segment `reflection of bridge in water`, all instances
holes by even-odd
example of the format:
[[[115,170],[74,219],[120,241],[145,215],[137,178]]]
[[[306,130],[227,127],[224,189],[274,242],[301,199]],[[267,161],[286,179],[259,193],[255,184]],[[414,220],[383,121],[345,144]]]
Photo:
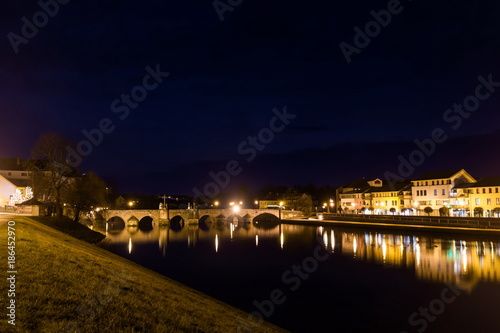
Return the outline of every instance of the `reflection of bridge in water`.
[[[251,220],[246,215],[246,209],[235,217],[230,214],[224,215],[222,210],[200,210],[198,215],[193,214],[194,210],[172,211],[170,224],[159,225],[158,220],[148,229],[132,223],[121,229],[107,231],[108,241],[128,247],[129,252],[134,251],[136,245],[143,243],[157,243],[160,251],[164,256],[170,243],[185,244],[190,248],[196,248],[200,243],[209,244],[214,252],[223,251],[229,242],[243,242],[247,245],[249,240],[257,247],[270,242],[285,250],[290,246],[296,247],[315,238],[327,249],[332,250],[334,254],[350,257],[357,260],[414,271],[418,279],[428,281],[453,284],[470,291],[480,282],[489,282],[500,283],[500,242],[475,240],[472,236],[465,240],[428,233],[422,233],[418,236],[410,234],[389,233],[359,230],[349,230],[339,227],[306,226],[281,223],[276,216],[261,215],[270,210],[254,210],[255,217]],[[134,216],[139,222],[147,216],[133,215],[133,211],[127,211],[129,215],[120,215],[128,221]],[[181,217],[186,223],[182,228],[171,220],[177,216]],[[108,221],[117,215],[109,214]]]
[[[160,209],[156,210],[107,210],[103,212],[103,216],[106,222],[106,230],[113,231],[117,231],[122,230],[127,227],[138,227],[142,230],[152,229],[161,225],[168,225],[173,229],[183,229],[185,225],[198,225],[203,229],[209,229],[211,225],[220,224],[233,224],[237,226],[241,224],[253,222],[278,222],[282,219],[287,219],[300,217],[304,214],[299,211],[295,211],[268,209],[241,209],[237,211],[233,209],[193,209],[173,210]]]

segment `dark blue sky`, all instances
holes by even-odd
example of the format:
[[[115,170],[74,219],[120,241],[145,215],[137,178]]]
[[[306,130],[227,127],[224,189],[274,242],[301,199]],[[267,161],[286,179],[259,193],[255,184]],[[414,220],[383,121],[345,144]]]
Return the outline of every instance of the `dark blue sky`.
[[[123,191],[192,194],[192,187],[202,188],[209,179],[208,173],[224,169],[227,161],[238,160],[243,170],[230,184],[247,183],[256,187],[268,184],[296,184],[339,185],[355,177],[382,177],[385,171],[398,170],[398,155],[408,155],[415,147],[413,140],[427,138],[435,127],[447,128],[450,139],[413,171],[415,175],[428,170],[467,167],[479,177],[499,173],[496,154],[500,115],[500,91],[493,94],[455,131],[442,119],[445,111],[474,93],[480,75],[500,82],[500,3],[496,1],[401,1],[399,14],[393,14],[390,23],[347,63],[339,46],[342,41],[354,45],[355,27],[363,28],[373,18],[369,11],[386,9],[390,1],[353,1],[349,2],[277,0],[273,1],[247,0],[225,13],[222,23],[211,1],[98,1],[89,3],[73,0],[59,7],[59,11],[15,52],[8,37],[10,32],[22,36],[23,16],[33,23],[33,17],[41,8],[37,1],[11,1],[0,3],[1,40],[0,91],[0,157],[29,156],[30,149],[43,132],[57,131],[77,143],[85,138],[81,131],[96,128],[103,117],[111,119],[116,127],[84,161],[82,167],[119,182]],[[296,116],[249,164],[237,150],[240,143],[269,125],[274,109],[284,108]],[[147,65],[171,73],[122,121],[112,112],[111,103],[143,82]]]

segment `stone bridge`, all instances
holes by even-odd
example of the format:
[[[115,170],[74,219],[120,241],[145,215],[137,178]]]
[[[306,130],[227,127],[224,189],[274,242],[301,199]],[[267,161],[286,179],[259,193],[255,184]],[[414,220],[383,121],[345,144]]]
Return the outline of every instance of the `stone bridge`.
[[[295,211],[272,209],[240,209],[236,211],[232,209],[157,209],[155,210],[106,210],[102,212],[102,216],[106,222],[106,225],[115,226],[132,226],[149,225],[153,228],[159,225],[168,225],[182,228],[186,224],[198,225],[202,226],[211,223],[238,224],[248,222],[278,222],[282,219],[290,219],[304,216],[301,211]]]

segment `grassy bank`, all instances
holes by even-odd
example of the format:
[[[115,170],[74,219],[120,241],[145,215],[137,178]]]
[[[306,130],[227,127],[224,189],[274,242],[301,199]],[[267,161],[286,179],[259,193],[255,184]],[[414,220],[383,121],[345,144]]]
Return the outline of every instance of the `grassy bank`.
[[[106,236],[98,232],[91,230],[87,227],[66,217],[64,217],[60,220],[50,217],[29,217],[31,219],[63,232],[78,239],[86,241],[92,244],[96,244],[105,238]]]
[[[255,332],[278,332],[282,330],[265,322],[258,327],[248,323],[248,314],[133,263],[87,242],[77,239],[29,218],[16,218],[16,267],[17,271],[16,292],[16,326],[7,325],[7,316],[3,313],[0,325],[0,332],[237,332],[239,327],[252,327]],[[0,226],[0,260],[5,268],[7,261],[7,224]],[[7,304],[6,295],[8,289],[7,280],[1,277],[0,289],[2,308],[5,313]],[[5,269],[3,275],[8,276]]]

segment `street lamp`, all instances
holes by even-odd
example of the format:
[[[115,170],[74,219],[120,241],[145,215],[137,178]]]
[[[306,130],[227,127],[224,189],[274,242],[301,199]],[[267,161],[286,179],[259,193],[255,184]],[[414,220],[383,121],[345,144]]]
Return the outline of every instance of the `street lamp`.
[[[330,214],[333,210],[334,204],[333,199],[330,199],[330,205],[329,212]]]
[[[133,201],[129,201],[128,204],[130,209],[132,209],[132,207],[134,204],[134,202]]]
[[[219,206],[219,202],[217,201],[214,202],[215,207],[218,207]]]

